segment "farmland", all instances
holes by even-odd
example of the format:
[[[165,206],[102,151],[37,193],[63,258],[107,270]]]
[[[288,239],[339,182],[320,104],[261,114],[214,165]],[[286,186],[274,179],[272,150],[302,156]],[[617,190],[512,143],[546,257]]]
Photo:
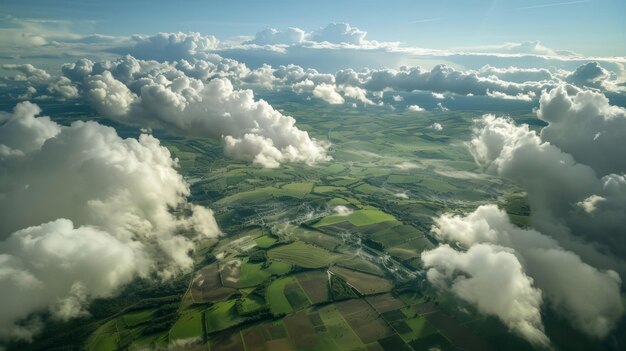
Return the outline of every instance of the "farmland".
[[[468,306],[454,303],[425,281],[419,254],[438,245],[431,232],[433,217],[446,211],[460,212],[475,208],[477,203],[499,202],[518,225],[528,224],[528,201],[524,194],[499,180],[481,174],[464,144],[476,113],[428,112],[413,114],[322,105],[296,98],[285,99],[268,91],[264,97],[287,113],[298,117],[298,123],[315,138],[332,142],[331,161],[312,165],[288,163],[274,169],[254,167],[245,162],[224,157],[218,141],[189,138],[162,138],[162,143],[179,159],[180,171],[190,183],[191,202],[212,208],[223,235],[206,241],[192,252],[194,266],[168,283],[149,279],[128,287],[124,298],[102,299],[82,322],[73,326],[81,347],[88,350],[163,349],[184,339],[191,342],[189,349],[232,350],[419,350],[430,348],[480,350],[496,349],[527,350],[532,346],[513,334],[498,320],[486,320]],[[58,329],[49,330],[51,344],[28,344],[23,350],[51,349],[75,337],[60,321]],[[428,128],[436,120],[446,128],[438,133]],[[507,335],[507,341],[494,337],[495,332]],[[336,206],[344,206],[349,211],[338,214]]]

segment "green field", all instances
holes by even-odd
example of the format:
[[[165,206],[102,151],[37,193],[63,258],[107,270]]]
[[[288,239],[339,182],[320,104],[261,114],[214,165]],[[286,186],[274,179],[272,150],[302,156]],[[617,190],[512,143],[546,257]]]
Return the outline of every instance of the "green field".
[[[269,236],[262,236],[256,239],[255,238],[256,245],[262,248],[268,248],[274,245],[277,241],[277,239],[273,237]]]
[[[239,280],[239,288],[252,287],[258,285],[271,276],[271,272],[263,268],[263,263],[250,263],[247,258],[242,261]]]
[[[352,212],[350,215],[346,216],[333,215],[325,217],[314,225],[317,227],[322,227],[342,222],[347,220],[348,221],[355,226],[362,226],[396,220],[394,216],[388,214],[376,209],[364,209]]]
[[[273,259],[300,266],[306,268],[318,268],[330,265],[339,256],[324,249],[298,241],[293,243],[276,247],[268,251],[268,256]]]
[[[281,278],[275,280],[268,286],[267,291],[266,299],[270,307],[270,311],[274,314],[286,313],[290,313],[294,310],[285,295],[284,291],[286,286],[291,283],[295,282],[295,278],[292,276]]]
[[[210,333],[223,330],[239,323],[240,321],[240,317],[237,312],[235,304],[236,304],[236,300],[231,300],[224,302],[218,302],[205,311],[205,321],[207,333]]]
[[[180,316],[174,325],[170,330],[169,334],[170,340],[194,338],[203,338],[204,336],[202,325],[202,314],[205,312],[201,309],[190,309],[182,312]]]

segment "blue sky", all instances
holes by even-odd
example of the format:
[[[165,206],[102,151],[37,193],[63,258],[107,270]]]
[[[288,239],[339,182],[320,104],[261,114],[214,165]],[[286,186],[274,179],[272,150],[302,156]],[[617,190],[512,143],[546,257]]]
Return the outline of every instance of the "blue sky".
[[[539,40],[545,45],[556,49],[569,50],[587,55],[626,55],[626,0],[544,0],[522,1],[489,0],[471,1],[374,1],[370,0],[350,1],[325,0],[311,1],[196,1],[130,1],[126,0],[86,1],[37,0],[33,1],[6,1],[0,4],[0,13],[21,18],[48,19],[68,21],[73,30],[87,34],[127,35],[136,33],[149,34],[165,31],[196,31],[225,38],[242,35],[252,35],[264,28],[298,27],[309,31],[333,22],[346,22],[368,32],[368,39],[383,41],[400,41],[408,45],[432,48],[449,48],[491,45],[509,42]]]

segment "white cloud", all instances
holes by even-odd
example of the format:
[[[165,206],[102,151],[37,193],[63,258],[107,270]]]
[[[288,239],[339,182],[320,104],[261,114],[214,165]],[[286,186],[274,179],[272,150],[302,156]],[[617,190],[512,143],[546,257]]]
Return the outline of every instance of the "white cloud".
[[[434,123],[429,127],[432,129],[437,130],[435,131],[439,131],[443,130],[443,126],[439,123],[436,122]]]
[[[284,30],[279,30],[271,28],[266,29],[258,32],[253,39],[243,44],[271,45],[283,44],[286,45],[294,45],[302,43],[305,40],[306,32],[301,29],[297,28],[291,28],[291,27]]]
[[[615,271],[601,271],[583,262],[578,255],[564,249],[553,239],[532,229],[522,229],[511,224],[506,213],[493,205],[480,206],[476,211],[463,216],[443,215],[436,220],[432,230],[439,238],[448,241],[457,241],[471,250],[478,246],[486,244],[509,248],[511,253],[517,256],[527,275],[531,276],[535,285],[551,303],[556,312],[561,314],[571,321],[572,325],[582,332],[595,337],[605,337],[624,313],[620,292],[621,279]],[[489,281],[476,288],[489,289]],[[494,267],[490,267],[484,274],[491,274]]]
[[[29,98],[37,92],[37,89],[32,85],[35,85],[40,88],[45,88],[50,94],[54,94],[62,98],[70,99],[78,97],[78,90],[67,77],[54,77],[44,70],[37,68],[30,64],[7,64],[2,66],[4,70],[19,72],[14,76],[7,80],[23,84],[24,82],[28,84],[27,91],[27,97]]]
[[[313,91],[313,96],[323,100],[330,104],[343,104],[345,101],[343,97],[338,93],[335,86],[329,84],[323,83],[316,86]]]
[[[436,109],[442,112],[446,112],[449,111],[449,108],[446,107],[440,102],[436,104]]]
[[[345,206],[341,205],[338,205],[333,208],[333,212],[338,216],[348,216],[353,213],[353,210]]]
[[[483,313],[496,316],[513,331],[537,345],[548,345],[549,341],[544,333],[540,313],[540,309],[542,302],[541,292],[533,286],[533,279],[526,276],[522,266],[512,251],[503,247],[492,245],[479,244],[471,247],[465,252],[459,252],[446,245],[422,253],[421,257],[427,272],[428,280],[441,288],[448,289],[465,301],[472,303]]]
[[[125,54],[129,54],[137,58],[142,59],[164,61],[175,61],[183,59],[198,58],[206,57],[207,52],[216,49],[219,41],[214,36],[191,32],[187,33],[161,33],[151,36],[144,36],[136,35],[132,38],[136,43],[133,47],[125,49],[120,49],[120,53]]]
[[[139,61],[129,56],[114,62],[106,62],[93,65],[93,72],[84,79],[81,87],[83,94],[99,113],[122,122],[148,128],[164,128],[170,132],[199,137],[205,137],[223,140],[226,153],[232,157],[247,160],[264,167],[275,167],[284,162],[303,162],[309,164],[328,159],[325,143],[309,137],[308,133],[300,130],[295,125],[295,119],[283,115],[263,100],[255,100],[252,90],[237,90],[227,78],[213,78],[207,82],[191,77],[175,67],[182,64],[162,64],[152,61]],[[206,65],[212,76],[219,76],[219,72],[232,72],[237,77],[250,78],[250,72],[233,62],[221,60],[217,64]],[[69,76],[76,76],[74,71],[78,66],[66,66],[65,71]],[[103,69],[102,74],[93,74]],[[185,69],[191,70],[187,64]]]
[[[309,40],[317,42],[326,42],[339,44],[342,43],[360,45],[365,43],[365,37],[367,33],[355,27],[351,27],[348,23],[330,23],[330,24],[309,34]]]
[[[416,90],[428,91],[441,94],[447,92],[463,95],[471,94],[484,96],[491,92],[497,92],[509,95],[526,94],[533,92],[539,92],[543,89],[554,85],[547,82],[534,82],[516,83],[502,80],[495,76],[483,77],[472,71],[464,72],[445,65],[437,65],[431,70],[426,70],[420,67],[404,67],[399,70],[386,69],[365,71],[358,76],[358,80],[364,88],[374,91],[380,91],[386,89],[391,89],[395,91],[406,91],[410,92]],[[433,95],[437,98],[441,98],[441,95]]]
[[[563,85],[541,95],[539,108],[536,116],[550,124],[541,130],[541,139],[555,145],[565,152],[571,154],[576,161],[590,166],[600,175],[622,172],[626,171],[626,158],[620,153],[615,151],[617,146],[622,144],[626,135],[626,109],[610,105],[608,99],[601,93],[588,90],[582,90],[571,86]]]
[[[400,193],[395,193],[394,196],[398,198],[405,199],[409,199],[409,197],[407,193],[405,192],[398,192]]]
[[[357,100],[367,105],[374,105],[375,103],[368,98],[367,97],[367,92],[365,89],[357,87],[347,86],[341,86],[340,89],[346,97],[349,97]]]
[[[124,285],[136,277],[165,279],[191,268],[193,262],[189,255],[197,238],[218,236],[219,230],[210,210],[186,203],[189,190],[168,150],[151,136],[143,135],[138,139],[121,139],[113,129],[94,122],[75,122],[70,126],[60,126],[46,117],[35,117],[40,111],[36,104],[22,103],[16,106],[14,114],[1,114],[0,135],[13,137],[1,139],[2,148],[20,151],[0,156],[0,286],[2,313],[0,317],[0,338],[15,337],[29,339],[37,329],[37,324],[15,324],[32,313],[49,311],[54,318],[66,319],[85,314],[88,303],[93,298],[112,296]],[[189,211],[190,216],[172,214],[172,209]]]
[[[395,165],[396,168],[404,170],[417,169],[421,168],[421,166],[415,163],[409,162],[403,162]]]
[[[504,93],[498,92],[492,92],[488,90],[487,91],[487,96],[494,98],[507,100],[532,101],[535,96],[535,93],[531,91],[525,94],[523,93],[519,93],[516,95],[509,95]]]
[[[421,107],[417,105],[409,105],[407,108],[408,111],[416,112],[420,112],[425,110]]]
[[[565,153],[553,144],[543,141],[543,131],[541,137],[529,129],[527,125],[515,126],[511,120],[489,116],[485,116],[476,130],[470,148],[477,161],[490,172],[514,181],[526,191],[531,209],[531,221],[534,227],[558,240],[561,246],[578,254],[587,262],[599,267],[615,269],[622,274],[626,274],[626,264],[622,258],[626,250],[626,241],[622,238],[624,215],[626,211],[626,177],[622,174],[607,174],[600,178],[594,168],[576,161],[575,155]],[[595,203],[595,211],[589,213],[576,204],[584,201],[593,195],[606,199]],[[594,114],[588,114],[588,118],[594,118]],[[567,114],[560,118],[568,118]],[[580,143],[587,143],[586,139]]]
[[[506,68],[500,68],[486,65],[478,70],[478,74],[485,77],[494,76],[506,81],[521,83],[536,81],[548,81],[554,79],[552,73],[548,70],[544,68],[521,68],[510,66]]]
[[[398,95],[394,95],[393,98],[394,101],[399,102],[401,102],[405,99],[402,96]]]

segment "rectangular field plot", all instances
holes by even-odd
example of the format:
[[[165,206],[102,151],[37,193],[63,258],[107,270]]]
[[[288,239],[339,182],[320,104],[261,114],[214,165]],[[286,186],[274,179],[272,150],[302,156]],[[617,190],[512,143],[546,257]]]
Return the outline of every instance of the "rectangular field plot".
[[[315,227],[321,227],[347,221],[356,227],[397,220],[393,216],[376,209],[365,209],[352,212],[350,215],[346,216],[333,215],[325,217],[315,224]]]
[[[316,304],[328,301],[329,297],[328,273],[324,271],[315,271],[311,272],[308,272],[297,275],[298,282],[306,294],[308,298],[312,304]]]
[[[348,257],[338,260],[335,264],[338,266],[353,270],[378,276],[383,276],[384,274],[383,270],[377,265],[367,260],[357,256]]]
[[[194,303],[203,303],[223,300],[226,299],[236,292],[236,290],[222,285],[218,264],[214,263],[203,268],[197,272],[192,283],[191,283],[188,291],[183,300],[186,305]]]
[[[308,307],[311,303],[305,293],[300,286],[295,276],[290,276],[288,277],[280,278],[273,281],[268,287],[266,297],[270,310],[274,314],[287,314]]]
[[[268,251],[268,256],[273,259],[300,266],[304,268],[321,268],[329,265],[336,260],[339,256],[324,249],[298,241],[287,245],[282,245],[274,248]]]
[[[264,351],[268,350],[266,343],[266,339],[264,333],[263,326],[259,325],[241,331],[241,336],[243,340],[246,351]]]
[[[393,331],[374,309],[369,306],[365,300],[359,299],[344,301],[336,304],[337,308],[348,323],[360,338],[364,344],[370,343],[389,336],[394,335]]]
[[[283,321],[286,327],[290,337],[297,349],[301,349],[311,347],[316,345],[318,340],[316,334],[314,327],[305,311],[301,311],[294,314],[286,316]]]
[[[170,330],[169,334],[170,340],[195,338],[201,339],[204,337],[204,333],[202,323],[202,315],[203,311],[199,309],[192,309],[183,311],[176,322]]]
[[[233,333],[221,334],[212,337],[210,341],[210,350],[215,351],[246,351],[244,345],[243,340],[239,332],[231,332]]]
[[[304,292],[300,287],[299,283],[297,281],[293,281],[285,286],[284,290],[284,294],[287,299],[293,310],[300,310],[310,305],[310,302],[307,296]]]
[[[464,349],[474,351],[485,351],[494,350],[494,348],[483,340],[471,332],[465,327],[461,325],[455,320],[445,313],[441,311],[436,311],[434,312],[425,314],[424,316],[432,325],[438,329],[440,333],[454,345],[458,347],[462,347]]]
[[[319,309],[317,311],[324,324],[326,331],[318,334],[320,338],[330,339],[335,344],[337,349],[342,350],[355,350],[363,347],[361,340],[355,332],[346,321],[335,305],[337,304],[332,304]]]
[[[388,293],[386,294],[379,295],[368,297],[367,296],[366,301],[374,307],[378,313],[383,313],[400,309],[406,305],[399,299]]]
[[[430,324],[424,316],[421,316],[409,308],[401,309],[405,317],[405,318],[390,323],[394,329],[402,338],[405,342],[409,343],[413,341],[435,333],[438,331],[431,323]]]
[[[336,274],[345,280],[348,284],[356,289],[361,295],[366,295],[389,292],[393,286],[392,282],[386,279],[377,276],[348,269],[336,266],[335,266],[330,269],[332,273]]]
[[[242,320],[237,312],[234,299],[229,301],[223,302],[215,304],[205,311],[205,321],[207,333],[211,333],[226,329],[232,326],[239,324]]]

